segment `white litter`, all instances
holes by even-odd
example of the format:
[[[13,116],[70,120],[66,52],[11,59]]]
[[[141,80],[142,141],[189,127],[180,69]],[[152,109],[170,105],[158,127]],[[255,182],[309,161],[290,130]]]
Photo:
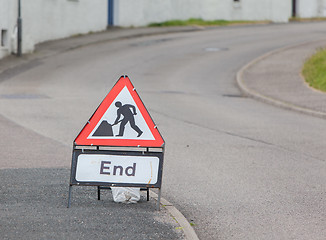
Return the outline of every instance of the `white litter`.
[[[137,203],[140,199],[140,188],[124,187],[111,187],[113,198],[114,202],[125,203]]]

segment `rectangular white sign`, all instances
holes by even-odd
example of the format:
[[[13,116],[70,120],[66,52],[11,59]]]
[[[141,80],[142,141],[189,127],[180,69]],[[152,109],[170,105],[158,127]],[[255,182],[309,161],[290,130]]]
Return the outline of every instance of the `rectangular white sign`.
[[[87,154],[80,154],[77,159],[76,174],[76,180],[79,182],[97,182],[120,183],[145,184],[156,184],[158,179],[159,163],[159,158],[155,156],[127,156],[121,155]]]

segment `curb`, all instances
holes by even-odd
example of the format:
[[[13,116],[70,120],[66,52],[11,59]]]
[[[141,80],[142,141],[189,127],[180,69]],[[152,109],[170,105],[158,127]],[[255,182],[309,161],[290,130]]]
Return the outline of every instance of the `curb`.
[[[303,46],[307,44],[322,41],[324,40],[319,40],[306,42],[295,45],[288,46],[271,51],[261,56],[254,59],[248,63],[244,66],[237,72],[236,77],[237,84],[241,91],[247,96],[251,97],[255,99],[275,106],[294,111],[302,113],[321,118],[326,118],[326,113],[299,106],[288,102],[283,101],[270,97],[251,89],[247,87],[243,79],[243,73],[249,68],[259,62],[269,57],[270,56],[289,49],[298,47]]]
[[[177,222],[180,226],[184,233],[187,240],[199,240],[198,236],[197,235],[192,227],[188,221],[181,212],[168,201],[165,199],[161,197],[161,206],[168,210],[171,215]],[[150,191],[150,196],[155,199],[157,200],[158,196],[156,193],[151,190]]]

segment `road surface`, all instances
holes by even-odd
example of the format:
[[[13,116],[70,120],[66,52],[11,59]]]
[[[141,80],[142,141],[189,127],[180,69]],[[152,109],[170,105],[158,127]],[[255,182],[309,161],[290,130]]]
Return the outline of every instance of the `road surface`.
[[[193,225],[199,239],[326,239],[326,207],[325,120],[271,106],[243,96],[237,87],[235,77],[238,70],[249,61],[274,49],[314,40],[326,38],[326,24],[322,22],[297,24],[280,24],[211,28],[200,31],[158,35],[105,42],[78,48],[36,61],[30,69],[14,74],[0,84],[0,107],[2,116],[11,122],[53,141],[53,145],[64,150],[59,153],[66,157],[59,157],[53,152],[53,161],[42,161],[32,166],[69,168],[72,142],[98,105],[121,75],[129,76],[167,143],[166,148],[163,183],[163,196],[177,207]],[[29,167],[22,161],[8,162],[7,167]]]

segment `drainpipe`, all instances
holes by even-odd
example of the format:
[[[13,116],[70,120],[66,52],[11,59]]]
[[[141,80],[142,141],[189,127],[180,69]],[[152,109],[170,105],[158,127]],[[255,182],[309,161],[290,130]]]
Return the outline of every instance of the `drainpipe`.
[[[292,0],[292,17],[297,17],[297,7],[296,0]]]
[[[18,11],[17,28],[17,55],[19,58],[22,54],[22,26],[21,9],[21,0],[18,0]]]

